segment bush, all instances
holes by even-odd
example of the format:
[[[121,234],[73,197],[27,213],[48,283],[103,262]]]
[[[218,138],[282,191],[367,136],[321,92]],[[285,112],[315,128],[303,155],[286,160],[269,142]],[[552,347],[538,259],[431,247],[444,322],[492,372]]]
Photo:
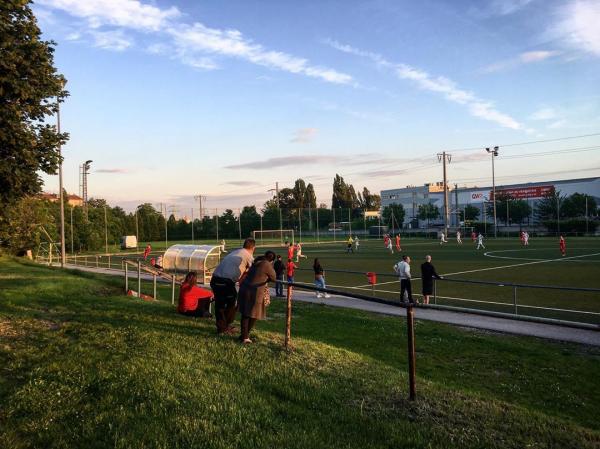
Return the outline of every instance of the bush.
[[[598,221],[593,220],[589,220],[586,225],[586,219],[568,219],[570,220],[560,221],[560,229],[561,233],[569,233],[582,234],[586,233],[586,228],[588,233],[594,233],[598,226],[599,225]],[[558,224],[556,220],[548,220],[543,222],[543,224],[549,231],[554,232],[558,232]]]

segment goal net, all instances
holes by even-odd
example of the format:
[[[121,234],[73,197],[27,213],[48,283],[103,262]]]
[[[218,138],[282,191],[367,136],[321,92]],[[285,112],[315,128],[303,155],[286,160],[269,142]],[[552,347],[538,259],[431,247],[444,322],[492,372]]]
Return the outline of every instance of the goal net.
[[[283,245],[287,242],[288,243],[295,243],[294,234],[294,230],[288,229],[281,230],[271,230],[253,231],[253,237],[258,245],[270,245],[279,244]]]

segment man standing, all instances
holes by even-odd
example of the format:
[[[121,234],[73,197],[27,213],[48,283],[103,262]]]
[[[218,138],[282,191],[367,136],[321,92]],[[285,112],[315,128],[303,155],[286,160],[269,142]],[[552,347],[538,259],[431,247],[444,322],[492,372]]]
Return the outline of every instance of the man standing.
[[[348,240],[347,241],[347,246],[346,253],[354,252],[353,247],[354,239],[353,241],[352,236],[349,236]]]
[[[445,244],[443,243],[447,243],[446,237],[443,231],[442,233],[441,231],[440,236],[440,245]]]
[[[409,256],[403,255],[402,257],[402,261],[398,262],[394,267],[395,272],[399,275],[401,291],[400,292],[400,299],[402,302],[406,302],[405,298],[405,294],[408,300],[411,304],[415,304],[412,295],[410,264],[411,260]]]
[[[463,242],[462,243],[461,232],[458,230],[457,229],[456,236],[457,244],[462,244]]]
[[[565,238],[561,235],[559,241],[559,248],[561,253],[563,257],[566,255],[566,242]]]
[[[427,255],[424,262],[421,266],[422,288],[423,300],[424,304],[429,304],[429,298],[433,291],[433,279],[442,279],[437,273],[434,266],[431,263],[431,256]]]
[[[479,250],[480,248],[484,248],[485,250],[485,247],[483,243],[483,234],[479,232],[477,242],[477,248],[475,249]]]
[[[525,246],[529,246],[529,235],[527,231],[526,230],[523,234],[523,245]]]
[[[359,237],[357,236],[355,236],[354,241],[355,252],[359,252],[359,248],[360,244],[359,241]]]
[[[257,245],[253,238],[248,238],[243,242],[243,247],[230,252],[220,263],[215,270],[211,279],[210,285],[213,291],[215,298],[215,312],[217,332],[219,335],[225,333],[230,334],[236,330],[230,325],[233,322],[237,308],[237,298],[236,283],[240,282],[243,278],[253,262],[253,254]]]
[[[401,249],[401,239],[400,234],[397,234],[395,238],[395,240],[396,250],[399,252],[403,251]]]
[[[277,255],[276,261],[274,263],[274,268],[276,275],[276,279],[275,288],[277,297],[283,297],[283,286],[282,281],[284,280],[284,276],[285,266],[280,255]]]

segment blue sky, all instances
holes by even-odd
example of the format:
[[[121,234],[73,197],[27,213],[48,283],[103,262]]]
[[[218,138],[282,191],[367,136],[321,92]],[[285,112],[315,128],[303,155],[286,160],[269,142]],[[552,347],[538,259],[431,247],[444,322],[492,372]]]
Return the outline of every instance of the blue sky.
[[[65,148],[65,186],[71,191],[78,190],[77,165],[88,158],[94,160],[90,181],[90,194],[129,207],[144,201],[177,205],[184,211],[192,207],[195,193],[207,195],[206,207],[239,207],[245,204],[262,204],[269,196],[266,190],[277,181],[284,187],[300,176],[315,185],[319,201],[330,202],[332,177],[338,172],[357,187],[368,186],[372,191],[440,180],[441,172],[435,153],[449,149],[453,154],[448,180],[464,185],[489,185],[491,172],[486,146],[600,133],[600,0],[545,1],[539,0],[441,1],[239,1],[39,0],[33,5],[45,37],[57,41],[56,66],[66,76],[71,96],[61,108],[62,126],[72,136]],[[502,148],[496,164],[499,181],[505,182],[591,176],[600,173],[600,136]],[[535,157],[509,158],[523,153],[565,151]],[[56,191],[57,177],[46,177],[46,190]]]

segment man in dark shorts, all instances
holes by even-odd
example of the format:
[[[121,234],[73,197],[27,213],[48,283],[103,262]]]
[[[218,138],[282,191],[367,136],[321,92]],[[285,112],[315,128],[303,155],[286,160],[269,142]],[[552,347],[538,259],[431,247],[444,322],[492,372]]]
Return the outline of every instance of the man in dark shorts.
[[[210,284],[214,294],[215,300],[215,312],[217,332],[219,334],[236,332],[231,325],[234,319],[237,308],[237,298],[236,283],[241,281],[253,262],[253,255],[256,245],[254,238],[247,238],[244,243],[242,248],[232,251],[222,260],[213,273]]]

